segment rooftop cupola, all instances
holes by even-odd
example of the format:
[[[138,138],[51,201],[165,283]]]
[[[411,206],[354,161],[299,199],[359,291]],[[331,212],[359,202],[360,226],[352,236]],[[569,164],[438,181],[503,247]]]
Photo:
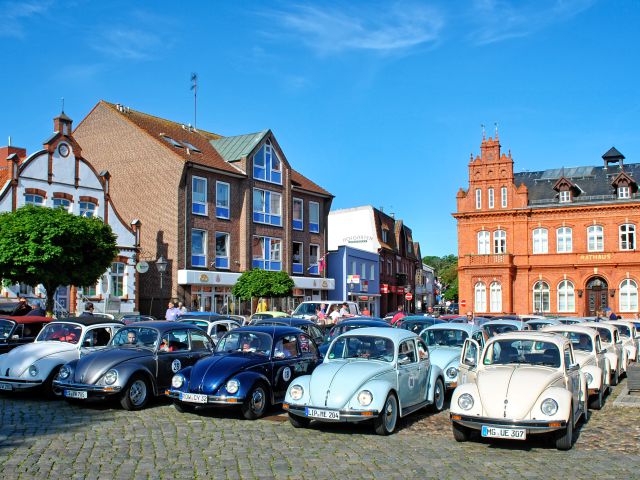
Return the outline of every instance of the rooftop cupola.
[[[62,111],[59,116],[54,118],[54,132],[60,133],[67,136],[71,134],[72,123],[72,119],[70,118]]]
[[[623,166],[624,155],[619,152],[615,147],[611,147],[602,157],[604,161],[604,168],[607,169],[611,163],[618,165],[621,170]]]

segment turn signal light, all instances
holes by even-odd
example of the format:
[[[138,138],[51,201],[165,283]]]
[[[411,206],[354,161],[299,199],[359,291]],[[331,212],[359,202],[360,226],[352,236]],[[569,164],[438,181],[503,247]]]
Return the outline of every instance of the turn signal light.
[[[228,398],[226,399],[227,403],[237,403],[237,399],[235,398]]]
[[[288,404],[284,403],[283,402],[282,407],[284,410],[288,410],[289,406]]]
[[[451,419],[456,420],[461,420],[461,416],[459,415],[451,415]]]
[[[553,422],[548,425],[551,427],[561,427],[561,423],[559,422]]]
[[[362,412],[361,415],[364,416],[373,416],[373,412],[366,411],[368,412]]]

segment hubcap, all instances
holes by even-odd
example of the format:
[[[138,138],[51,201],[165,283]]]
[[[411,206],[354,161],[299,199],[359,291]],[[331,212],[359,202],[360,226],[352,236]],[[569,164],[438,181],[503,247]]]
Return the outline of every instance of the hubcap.
[[[385,408],[385,425],[388,431],[392,431],[395,426],[395,405],[393,399],[389,398],[387,401]]]
[[[141,380],[137,380],[131,385],[129,393],[129,397],[131,401],[135,406],[139,406],[146,400],[147,390],[145,382]]]
[[[263,410],[265,402],[265,396],[263,390],[259,388],[255,390],[252,396],[251,403],[252,409],[255,413],[259,413]]]
[[[442,408],[443,399],[442,388],[442,387],[439,381],[436,385],[434,396],[435,396],[435,403],[438,410]]]

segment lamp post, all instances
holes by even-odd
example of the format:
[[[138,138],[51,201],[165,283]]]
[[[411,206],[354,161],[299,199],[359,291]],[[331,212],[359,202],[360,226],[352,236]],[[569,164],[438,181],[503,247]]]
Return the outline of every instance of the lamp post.
[[[162,256],[161,256],[155,261],[156,267],[160,275],[160,288],[162,292],[163,286],[163,277],[167,269],[168,263],[166,259]]]

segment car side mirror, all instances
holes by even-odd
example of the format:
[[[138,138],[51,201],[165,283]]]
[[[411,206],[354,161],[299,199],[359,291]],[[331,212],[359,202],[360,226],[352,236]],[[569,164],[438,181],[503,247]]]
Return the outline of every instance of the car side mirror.
[[[475,358],[466,358],[463,363],[468,366],[473,368],[476,367],[476,362]]]
[[[18,340],[20,339],[19,335],[12,335],[11,338],[11,340]]]
[[[600,352],[604,354],[608,353],[607,352],[607,349],[606,348],[602,348]]]
[[[579,369],[579,365],[578,363],[574,363],[574,364],[569,365],[569,370],[575,370]]]

